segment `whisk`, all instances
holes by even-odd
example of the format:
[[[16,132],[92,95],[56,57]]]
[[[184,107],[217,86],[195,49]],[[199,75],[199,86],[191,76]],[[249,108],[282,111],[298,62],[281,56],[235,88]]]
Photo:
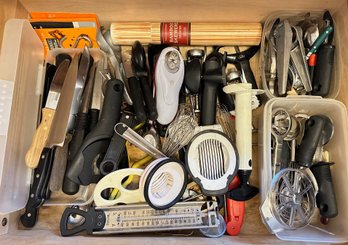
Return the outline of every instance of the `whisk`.
[[[163,143],[162,152],[167,156],[171,156],[188,144],[192,138],[194,134],[194,130],[198,125],[190,111],[186,106],[181,106],[177,115],[171,124],[168,126]]]
[[[217,108],[217,113],[216,117],[217,123],[221,125],[225,134],[232,140],[234,140],[236,134],[235,131],[234,123],[232,117],[232,116],[223,105],[219,105]]]

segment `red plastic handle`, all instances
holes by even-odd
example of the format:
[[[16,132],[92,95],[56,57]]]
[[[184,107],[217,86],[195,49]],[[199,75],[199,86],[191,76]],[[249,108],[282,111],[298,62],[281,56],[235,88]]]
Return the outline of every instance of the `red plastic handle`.
[[[236,201],[229,198],[226,198],[226,209],[227,215],[226,219],[227,233],[231,236],[236,236],[240,233],[244,220],[245,206],[245,202],[243,201]],[[229,189],[231,190],[237,187],[238,187],[240,182],[238,177],[236,176],[230,184]]]
[[[227,198],[227,221],[226,219],[227,233],[231,236],[235,236],[239,234],[244,221],[245,206],[245,202],[236,201],[231,199]]]

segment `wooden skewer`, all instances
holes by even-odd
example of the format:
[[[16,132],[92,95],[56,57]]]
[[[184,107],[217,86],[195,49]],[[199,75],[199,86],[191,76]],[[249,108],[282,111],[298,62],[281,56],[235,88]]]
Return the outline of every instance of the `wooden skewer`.
[[[184,23],[172,22],[168,23],[150,22],[116,22],[111,24],[110,31],[113,43],[119,45],[132,45],[137,40],[145,45],[150,44],[157,44],[166,43],[176,45],[196,45],[201,46],[224,45],[239,45],[243,46],[255,45],[259,45],[261,38],[262,28],[260,23]]]

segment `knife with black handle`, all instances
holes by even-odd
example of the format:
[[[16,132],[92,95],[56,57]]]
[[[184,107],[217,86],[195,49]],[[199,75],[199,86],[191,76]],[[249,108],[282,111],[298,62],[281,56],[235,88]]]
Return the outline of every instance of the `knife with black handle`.
[[[91,105],[92,95],[93,93],[94,79],[97,63],[93,63],[93,59],[94,58],[90,57],[92,66],[89,72],[89,78],[87,83],[85,86],[79,110],[75,118],[74,127],[73,132],[72,139],[69,145],[69,150],[67,162],[67,168],[70,168],[71,162],[78,151],[83,142],[85,136],[88,129],[89,123],[89,109]],[[65,175],[64,179],[62,189],[64,193],[69,195],[73,195],[77,193],[79,189],[79,185],[69,180]]]
[[[48,186],[52,168],[54,157],[54,148],[44,148],[41,155],[40,160],[37,167],[34,171],[33,180],[30,188],[28,201],[25,208],[25,212],[20,218],[22,224],[26,227],[31,228],[36,224],[38,215],[38,211],[39,207],[43,205],[44,201],[48,199],[50,194]]]
[[[99,174],[95,174],[93,170],[93,164],[95,159],[101,154],[106,152],[114,131],[114,125],[119,121],[121,114],[121,108],[124,86],[122,81],[115,79],[111,79],[106,82],[105,89],[105,95],[101,114],[98,122],[94,129],[87,135],[72,162],[66,174],[69,179],[79,185],[88,185],[91,183],[95,183],[99,180],[100,176]]]

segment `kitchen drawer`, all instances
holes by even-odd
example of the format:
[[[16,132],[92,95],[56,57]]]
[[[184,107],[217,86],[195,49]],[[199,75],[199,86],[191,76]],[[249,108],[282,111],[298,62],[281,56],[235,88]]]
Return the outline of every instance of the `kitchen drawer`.
[[[231,22],[238,21],[252,22],[257,21],[263,22],[268,15],[279,10],[318,10],[329,9],[333,14],[339,34],[335,36],[338,53],[338,76],[341,86],[337,99],[348,105],[348,85],[344,82],[348,75],[348,50],[344,44],[348,41],[348,31],[346,27],[348,23],[348,10],[347,1],[341,0],[332,1],[316,0],[307,1],[299,0],[281,2],[276,0],[266,1],[248,0],[244,1],[226,0],[217,2],[213,0],[202,1],[192,0],[165,1],[155,0],[144,1],[138,0],[134,1],[108,0],[92,1],[82,0],[74,1],[12,0],[2,0],[3,4],[0,8],[0,41],[2,37],[2,32],[5,21],[10,18],[25,18],[28,12],[40,11],[55,12],[83,12],[96,13],[102,25],[108,26],[113,21],[200,21],[210,22],[227,21]],[[11,214],[4,226],[0,227],[0,232],[9,230],[7,234],[1,236],[1,243],[13,242],[18,243],[53,243],[76,242],[89,244],[98,243],[106,244],[110,243],[135,244],[139,243],[160,244],[164,243],[171,244],[225,244],[229,243],[240,244],[285,244],[269,233],[262,223],[259,213],[260,200],[258,196],[246,203],[246,211],[244,224],[240,235],[236,237],[226,236],[215,240],[196,236],[183,237],[160,234],[155,236],[151,234],[137,235],[133,236],[129,235],[97,237],[79,235],[74,237],[64,238],[60,236],[58,224],[64,207],[41,207],[39,221],[32,230],[26,230],[18,226],[18,213]],[[254,144],[253,151],[253,156],[255,160],[253,174],[251,178],[251,183],[258,186],[258,173],[257,134],[255,134],[253,140]],[[259,59],[256,55],[251,61],[251,65],[258,83],[260,84]],[[254,124],[255,126],[262,109],[258,109],[253,115]],[[5,196],[1,194],[1,199]]]

